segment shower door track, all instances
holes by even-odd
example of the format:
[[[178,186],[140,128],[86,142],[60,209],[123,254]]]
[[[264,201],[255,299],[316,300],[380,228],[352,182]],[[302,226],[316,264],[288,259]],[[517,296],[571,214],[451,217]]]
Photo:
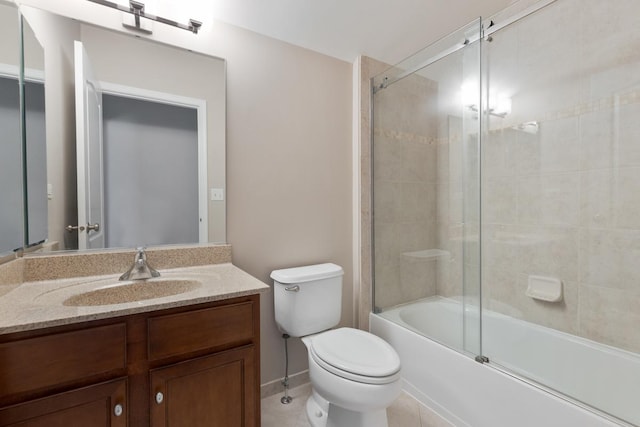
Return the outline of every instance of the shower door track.
[[[557,0],[542,0],[520,12],[513,15],[503,22],[496,24],[490,17],[487,21],[491,24],[487,27],[482,24],[481,34],[466,38],[464,41],[445,50],[436,55],[429,58],[417,65],[406,70],[391,78],[385,77],[383,82],[377,86],[373,86],[373,92],[374,94],[394,83],[438,61],[459,50],[512,24],[538,11],[556,1]]]
[[[522,375],[498,363],[492,362],[484,363],[484,366],[488,367],[537,389],[550,394],[555,397],[596,415],[614,423],[618,424],[622,427],[637,427],[637,426],[600,409],[583,402],[537,381]]]
[[[492,17],[487,20],[490,24],[484,31],[484,37],[488,36],[495,32],[512,24],[527,16],[532,14],[555,2],[557,0],[541,0],[526,8],[522,11],[513,15],[509,16],[505,21],[498,23],[494,23]]]

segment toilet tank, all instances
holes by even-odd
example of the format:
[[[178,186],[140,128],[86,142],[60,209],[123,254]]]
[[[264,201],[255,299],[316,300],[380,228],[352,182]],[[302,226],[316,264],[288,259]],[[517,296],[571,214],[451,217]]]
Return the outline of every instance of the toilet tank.
[[[341,315],[341,306],[343,269],[338,265],[327,263],[300,267],[276,270],[271,273],[271,277],[274,281],[274,307],[276,323],[281,331],[293,337],[300,337],[323,331],[331,328],[339,323]]]

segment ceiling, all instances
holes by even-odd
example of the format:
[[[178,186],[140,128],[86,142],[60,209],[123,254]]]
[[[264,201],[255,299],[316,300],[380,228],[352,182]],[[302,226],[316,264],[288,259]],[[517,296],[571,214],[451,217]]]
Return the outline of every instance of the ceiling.
[[[247,29],[280,40],[350,62],[361,54],[392,64],[396,63],[431,43],[480,16],[489,17],[515,1],[512,0],[301,0],[197,0],[201,8],[204,2],[213,8],[212,13],[214,19]]]

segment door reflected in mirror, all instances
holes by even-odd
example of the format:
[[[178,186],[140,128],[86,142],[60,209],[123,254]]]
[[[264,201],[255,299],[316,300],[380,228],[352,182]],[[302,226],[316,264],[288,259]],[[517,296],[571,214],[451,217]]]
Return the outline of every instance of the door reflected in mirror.
[[[31,246],[46,242],[48,235],[47,162],[45,96],[44,50],[26,19],[21,17],[22,22],[24,85],[24,131],[25,145],[24,154],[26,158],[26,221],[25,246]]]
[[[23,187],[22,152],[22,141],[20,125],[20,95],[19,76],[20,52],[21,48],[20,41],[19,16],[17,8],[11,4],[0,3],[0,36],[2,40],[0,44],[0,128],[1,132],[0,141],[0,257],[22,247],[24,239]]]

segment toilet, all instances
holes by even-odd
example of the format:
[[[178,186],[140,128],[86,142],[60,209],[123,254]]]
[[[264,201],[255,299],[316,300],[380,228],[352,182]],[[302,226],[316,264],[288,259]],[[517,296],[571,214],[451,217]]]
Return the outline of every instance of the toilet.
[[[271,277],[274,281],[274,306],[276,323],[282,332],[292,337],[300,337],[308,350],[309,373],[313,391],[306,404],[307,415],[312,427],[388,427],[386,409],[399,395],[401,390],[400,375],[400,360],[395,350],[381,338],[361,330],[350,328],[331,329],[339,323],[341,315],[341,305],[343,269],[338,265],[328,263],[272,271]]]

